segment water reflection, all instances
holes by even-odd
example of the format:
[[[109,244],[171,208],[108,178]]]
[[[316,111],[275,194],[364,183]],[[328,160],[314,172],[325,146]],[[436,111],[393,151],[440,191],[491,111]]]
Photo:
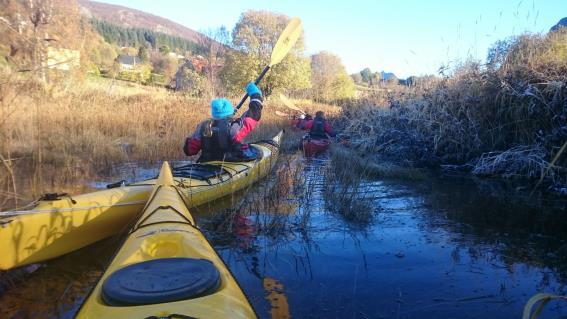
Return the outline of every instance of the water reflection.
[[[201,215],[201,224],[250,296],[257,310],[267,318],[273,311],[261,296],[266,294],[262,285],[264,278],[274,278],[286,287],[286,296],[292,317],[309,318],[436,318],[441,316],[453,318],[503,318],[520,317],[523,305],[531,295],[541,291],[565,294],[565,261],[561,250],[567,238],[564,206],[537,205],[531,206],[524,202],[503,201],[500,196],[489,196],[472,181],[441,178],[419,183],[392,181],[362,181],[358,192],[366,200],[371,199],[373,218],[365,224],[354,222],[330,210],[325,197],[326,183],[322,183],[327,163],[311,163],[303,168],[302,183],[293,184],[282,202],[295,201],[294,213],[282,214],[280,206],[269,207],[270,196],[282,190],[266,190],[258,197],[248,194],[249,203],[240,205],[238,210],[225,209],[223,214]],[[228,220],[225,215],[235,211],[236,225],[241,215],[247,216],[246,228],[252,232],[243,238],[237,234],[226,237],[230,230],[217,227]],[[567,305],[557,302],[547,308],[541,318],[567,315]]]
[[[198,223],[242,286],[260,316],[264,318],[452,318],[519,318],[525,302],[536,292],[567,293],[567,230],[566,205],[535,200],[517,200],[517,190],[489,183],[487,188],[470,179],[440,178],[417,182],[393,181],[359,181],[354,199],[362,201],[371,208],[369,220],[354,220],[334,207],[333,196],[340,197],[354,189],[329,186],[329,162],[317,160],[305,161],[297,156],[285,156],[272,177],[233,196],[199,207],[193,211]],[[35,317],[64,318],[72,316],[103,270],[103,263],[119,246],[115,240],[92,246],[48,263],[0,296],[0,317],[15,318]],[[540,318],[567,316],[567,303],[551,302]],[[511,190],[509,194],[501,194],[506,189]]]
[[[263,282],[264,288],[267,293],[266,300],[270,301],[271,309],[271,318],[276,319],[285,319],[290,318],[289,308],[288,304],[287,299],[284,292],[284,286],[276,280],[272,278],[264,278]]]
[[[126,162],[121,164],[113,166],[109,173],[109,177],[93,181],[89,185],[94,188],[99,189],[103,189],[107,187],[107,185],[121,181],[125,181],[127,183],[150,179],[157,177],[160,169],[160,164],[151,163]],[[191,161],[170,161],[171,168],[192,163]]]
[[[115,252],[120,238],[113,237],[56,259],[46,263],[7,272],[0,273],[0,282],[4,282],[4,291],[0,290],[0,318],[72,318],[89,292],[96,283]]]

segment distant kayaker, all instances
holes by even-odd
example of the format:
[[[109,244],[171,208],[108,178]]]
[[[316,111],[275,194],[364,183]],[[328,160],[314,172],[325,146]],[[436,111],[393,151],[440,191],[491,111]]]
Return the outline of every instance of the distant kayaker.
[[[235,110],[230,101],[224,98],[220,98],[212,100],[211,105],[211,112],[212,118],[200,123],[193,134],[186,138],[183,150],[187,156],[196,155],[200,151],[202,152],[198,162],[213,161],[240,161],[248,159],[253,159],[254,155],[248,145],[241,143],[244,139],[257,125],[260,120],[263,106],[262,94],[259,88],[251,81],[246,87],[246,91],[250,97],[249,109],[239,119],[233,119]]]
[[[302,125],[302,129],[309,131],[309,137],[315,139],[325,139],[329,136],[334,137],[336,135],[332,129],[331,125],[327,122],[322,111],[317,111],[314,119],[305,121],[306,122]]]
[[[301,114],[297,117],[294,116],[294,117],[291,122],[291,125],[295,128],[300,128],[304,125],[305,121],[305,115],[303,114]]]

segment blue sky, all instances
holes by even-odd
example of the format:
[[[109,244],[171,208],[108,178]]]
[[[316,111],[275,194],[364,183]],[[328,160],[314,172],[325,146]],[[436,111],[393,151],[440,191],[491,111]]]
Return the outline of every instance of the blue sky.
[[[196,30],[204,30],[224,25],[231,31],[241,13],[248,10],[267,10],[301,18],[304,26],[307,53],[312,54],[324,50],[334,53],[341,58],[349,73],[357,72],[368,66],[374,71],[383,70],[393,72],[401,78],[409,76],[436,73],[441,65],[452,66],[469,57],[484,60],[488,49],[495,41],[526,32],[535,33],[546,32],[563,17],[567,17],[567,0],[478,0],[474,1],[424,0],[400,0],[396,1],[362,0],[337,1],[329,0],[292,0],[284,1],[256,0],[240,1],[218,0],[183,1],[179,0],[99,0],[105,2],[126,6],[164,17]]]

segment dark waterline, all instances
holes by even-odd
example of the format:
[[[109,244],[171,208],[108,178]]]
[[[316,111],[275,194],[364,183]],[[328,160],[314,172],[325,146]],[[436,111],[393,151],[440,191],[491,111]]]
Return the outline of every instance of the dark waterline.
[[[472,179],[438,178],[417,182],[395,181],[364,181],[359,189],[360,201],[370,208],[372,219],[361,222],[347,220],[330,207],[323,176],[329,165],[326,161],[298,162],[303,181],[281,179],[264,181],[244,195],[203,206],[194,211],[199,224],[237,279],[261,317],[270,318],[286,312],[281,303],[286,303],[293,318],[520,318],[526,300],[538,292],[567,294],[567,213],[565,205],[520,200],[513,190],[491,181],[481,187]],[[19,280],[0,295],[0,318],[71,318],[119,245],[117,238],[112,238],[47,263],[33,273]],[[567,302],[550,302],[540,318],[555,318],[567,315]],[[280,309],[272,309],[266,286],[267,279],[282,285],[276,291]],[[152,178],[156,172],[153,168],[135,173]]]

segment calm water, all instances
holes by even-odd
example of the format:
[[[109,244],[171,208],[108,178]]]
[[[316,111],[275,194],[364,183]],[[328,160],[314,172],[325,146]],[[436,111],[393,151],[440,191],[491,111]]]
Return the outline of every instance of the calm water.
[[[349,188],[333,189],[325,178],[331,165],[325,160],[306,161],[291,157],[284,160],[276,175],[238,196],[201,207],[195,211],[199,224],[232,271],[261,317],[272,318],[381,318],[520,318],[524,303],[539,291],[567,295],[567,209],[564,202],[526,200],[523,191],[491,181],[449,177],[416,182],[390,180],[364,181],[359,185],[352,206],[367,218],[353,219],[345,215],[332,199],[349,192]],[[7,288],[0,297],[0,318],[71,318],[118,246],[118,238],[112,238],[47,263],[31,274],[16,279],[12,288]],[[541,318],[567,318],[567,302],[550,302]],[[143,173],[152,176],[158,171],[150,169]]]

